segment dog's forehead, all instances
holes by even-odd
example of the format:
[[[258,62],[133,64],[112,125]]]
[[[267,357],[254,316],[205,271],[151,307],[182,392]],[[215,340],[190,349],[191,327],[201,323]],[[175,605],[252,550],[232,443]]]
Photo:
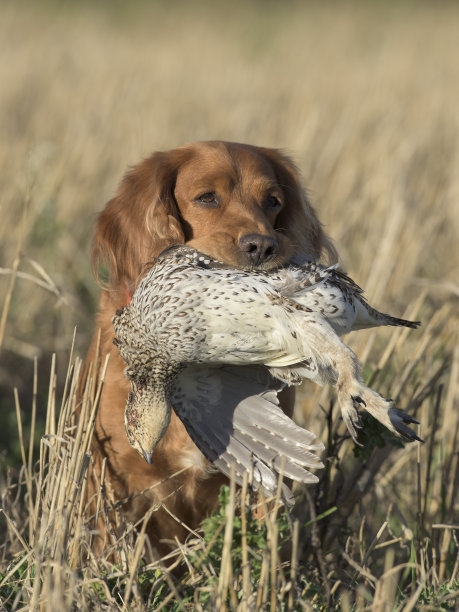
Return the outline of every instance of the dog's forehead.
[[[277,183],[276,176],[269,160],[255,147],[246,147],[240,145],[221,143],[200,143],[193,148],[192,154],[188,160],[180,169],[177,176],[176,188],[180,190],[189,186],[199,184],[211,186],[224,182],[234,185],[238,183],[252,183],[257,179],[268,185],[273,185]]]

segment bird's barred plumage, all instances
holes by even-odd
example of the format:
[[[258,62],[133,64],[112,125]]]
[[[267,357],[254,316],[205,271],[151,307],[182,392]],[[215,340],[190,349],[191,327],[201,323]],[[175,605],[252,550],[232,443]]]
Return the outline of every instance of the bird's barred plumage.
[[[132,392],[126,410],[126,430],[131,444],[149,460],[154,447],[167,427],[171,402],[201,451],[226,473],[232,463],[240,474],[253,464],[253,456],[259,462],[258,477],[266,491],[272,491],[272,469],[279,469],[279,457],[284,457],[286,475],[306,482],[311,475],[304,467],[317,467],[318,461],[313,452],[319,448],[311,433],[300,434],[296,425],[282,413],[275,398],[280,384],[297,384],[306,377],[320,384],[335,384],[344,419],[353,439],[360,424],[359,408],[363,407],[395,434],[407,439],[418,439],[405,423],[415,422],[362,383],[357,358],[338,337],[352,330],[381,325],[400,325],[415,328],[419,323],[395,318],[377,311],[368,304],[361,289],[335,266],[326,267],[314,262],[292,262],[284,268],[268,272],[235,269],[181,244],[165,250],[140,282],[128,306],[118,311],[114,319],[117,346],[128,366],[126,372],[132,383]],[[207,397],[199,390],[190,391],[190,371],[214,390]],[[303,437],[300,447],[304,455],[302,463],[298,454],[290,456],[288,441],[295,433]],[[267,427],[256,430],[267,414],[275,415],[280,429],[280,439],[270,435],[273,423],[268,420]],[[269,368],[263,383],[250,383],[250,377],[263,366]],[[234,365],[243,382],[243,395],[231,390],[230,379],[237,388]],[[225,393],[216,392],[216,387],[225,388]]]

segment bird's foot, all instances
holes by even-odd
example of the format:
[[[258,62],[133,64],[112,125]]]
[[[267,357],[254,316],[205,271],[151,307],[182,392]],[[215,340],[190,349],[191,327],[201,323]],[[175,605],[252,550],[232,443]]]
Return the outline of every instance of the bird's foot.
[[[418,423],[415,419],[402,411],[394,407],[394,402],[391,400],[386,400],[377,393],[356,379],[353,379],[351,383],[343,386],[338,393],[338,397],[342,413],[343,419],[355,443],[359,444],[357,441],[357,433],[356,429],[361,429],[363,425],[359,413],[359,408],[363,408],[397,437],[402,438],[407,441],[421,440],[412,429],[410,429],[406,424]]]
[[[404,439],[408,441],[421,440],[407,425],[407,423],[417,423],[417,421],[402,411],[395,408],[393,400],[389,399],[385,399],[371,389],[362,385],[362,391],[360,395],[365,403],[365,409],[370,414],[396,436]]]
[[[388,412],[391,422],[393,426],[396,430],[398,435],[407,441],[418,441],[423,442],[423,440],[417,436],[415,432],[406,425],[408,423],[419,424],[419,422],[415,419],[401,410],[394,408],[390,408]]]

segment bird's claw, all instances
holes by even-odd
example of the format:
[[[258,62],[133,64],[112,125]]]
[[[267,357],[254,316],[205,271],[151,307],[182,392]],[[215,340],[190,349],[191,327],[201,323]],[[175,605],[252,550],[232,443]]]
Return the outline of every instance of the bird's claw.
[[[359,412],[360,405],[366,406],[364,401],[360,396],[346,395],[344,400],[342,395],[340,403],[342,413],[342,417],[354,443],[360,446],[362,446],[357,440],[358,435],[356,430],[364,428]]]
[[[354,403],[361,404],[365,407],[366,407],[366,403],[363,399],[362,397],[358,396],[352,396],[352,399]]]
[[[360,405],[363,405],[363,407],[366,407],[366,402],[359,396],[352,396],[353,406],[354,410],[352,414],[352,419],[353,425],[359,429],[363,429],[363,423],[359,411]]]
[[[408,441],[416,441],[425,442],[420,438],[418,437],[414,431],[407,426],[407,423],[419,424],[419,422],[415,419],[401,410],[394,408],[390,408],[388,412],[389,417],[391,422],[393,426],[401,437]]]

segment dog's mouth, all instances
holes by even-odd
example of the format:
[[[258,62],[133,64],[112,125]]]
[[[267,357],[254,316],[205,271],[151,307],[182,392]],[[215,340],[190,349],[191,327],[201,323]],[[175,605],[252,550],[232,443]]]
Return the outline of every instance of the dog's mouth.
[[[283,256],[278,254],[272,256],[261,262],[255,263],[248,261],[241,260],[240,264],[235,266],[236,267],[243,270],[254,271],[269,272],[267,271],[275,270],[287,264],[290,258],[287,256]]]
[[[224,248],[219,248],[218,243],[212,246],[208,244],[201,244],[201,241],[195,240],[191,240],[185,244],[227,265],[236,269],[251,271],[261,271],[265,272],[277,269],[287,264],[293,254],[282,249],[282,253],[277,252],[267,253],[261,257],[255,257],[248,252],[244,252],[235,245],[230,249],[226,244]]]
[[[255,262],[246,257],[242,253],[238,253],[233,257],[217,257],[208,253],[205,253],[212,257],[233,268],[246,271],[251,271],[268,272],[277,269],[286,265],[290,259],[290,256],[277,254],[266,258],[262,261]]]

